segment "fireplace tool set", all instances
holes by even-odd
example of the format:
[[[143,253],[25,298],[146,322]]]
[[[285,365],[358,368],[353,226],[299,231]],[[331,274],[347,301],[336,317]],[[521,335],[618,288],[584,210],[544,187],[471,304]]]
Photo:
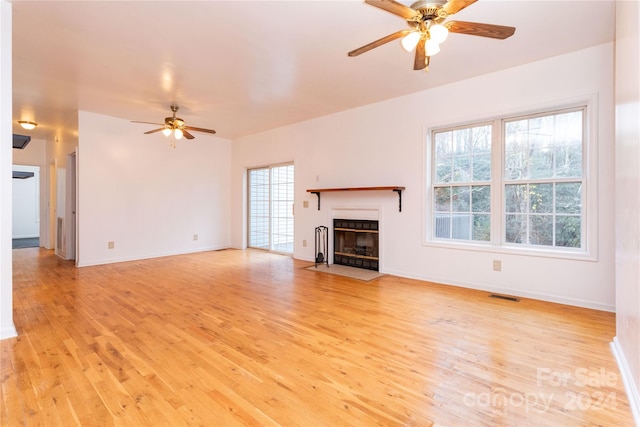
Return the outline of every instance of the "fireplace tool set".
[[[324,226],[319,226],[315,228],[315,267],[317,268],[318,264],[322,264],[326,263],[328,268],[329,264],[328,257],[328,227]]]

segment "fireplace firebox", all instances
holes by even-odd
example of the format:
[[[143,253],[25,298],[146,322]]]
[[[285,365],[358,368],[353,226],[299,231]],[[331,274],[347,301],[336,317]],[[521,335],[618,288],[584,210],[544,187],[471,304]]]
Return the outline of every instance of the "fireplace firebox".
[[[379,271],[379,238],[378,221],[370,220],[334,219],[333,223],[334,231],[334,264],[338,264],[372,270]]]

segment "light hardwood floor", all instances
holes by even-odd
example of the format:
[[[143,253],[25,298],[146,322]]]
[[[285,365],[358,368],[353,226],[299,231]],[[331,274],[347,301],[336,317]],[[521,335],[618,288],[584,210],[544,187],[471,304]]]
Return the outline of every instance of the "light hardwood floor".
[[[614,314],[530,300],[513,302],[489,298],[487,293],[388,276],[368,282],[304,270],[309,263],[259,251],[226,250],[76,269],[44,249],[14,249],[14,317],[19,337],[1,341],[1,425],[170,426],[192,425],[339,426],[398,425],[411,426],[582,425],[629,426],[633,423],[624,387],[608,344],[615,334]]]

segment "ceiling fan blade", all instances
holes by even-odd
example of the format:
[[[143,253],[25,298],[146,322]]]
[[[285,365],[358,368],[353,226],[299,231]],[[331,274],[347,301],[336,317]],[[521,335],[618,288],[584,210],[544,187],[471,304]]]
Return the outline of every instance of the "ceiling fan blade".
[[[191,134],[184,128],[183,127],[182,131],[185,138],[190,140],[196,138]]]
[[[384,10],[391,13],[399,16],[405,19],[411,19],[417,16],[418,12],[411,8],[393,0],[365,0],[365,3],[376,7]]]
[[[400,30],[400,31],[393,33],[375,41],[360,47],[348,53],[348,57],[353,57],[369,51],[375,48],[392,41],[402,37],[412,31],[410,30]]]
[[[216,132],[215,130],[202,128],[190,126],[184,126],[183,129],[195,131],[208,133],[213,134],[217,133]]]
[[[426,61],[427,61],[425,46],[426,41],[426,37],[421,37],[421,38],[416,47],[415,57],[414,64],[414,70],[420,70],[425,69],[427,65]]]
[[[145,134],[149,134],[161,131],[165,129],[164,127],[156,129],[149,131],[143,133]]]
[[[511,36],[515,33],[516,28],[514,27],[489,24],[460,21],[449,21],[444,24],[450,32],[500,39],[505,39]]]
[[[476,2],[478,0],[450,0],[441,7],[447,14],[447,15],[451,15],[456,13]]]
[[[164,123],[147,122],[145,121],[131,121],[131,123],[135,123],[150,124],[163,126],[166,124]]]

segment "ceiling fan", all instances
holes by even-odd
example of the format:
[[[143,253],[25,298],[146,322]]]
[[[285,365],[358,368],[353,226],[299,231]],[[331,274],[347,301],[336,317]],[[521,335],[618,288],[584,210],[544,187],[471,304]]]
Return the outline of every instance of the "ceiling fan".
[[[365,45],[348,53],[349,57],[354,57],[394,40],[402,38],[402,47],[408,51],[415,50],[414,70],[428,70],[430,57],[440,51],[439,44],[445,40],[449,32],[480,36],[498,39],[505,39],[513,35],[515,31],[515,27],[460,21],[452,21],[444,22],[447,18],[476,2],[478,0],[418,0],[409,7],[393,0],[365,0],[366,3],[404,18],[407,22],[409,29],[401,30]]]
[[[164,135],[168,137],[173,133],[176,139],[181,139],[183,136],[187,139],[192,139],[196,138],[188,131],[206,132],[204,133],[215,134],[215,130],[196,127],[191,126],[187,126],[183,119],[176,117],[176,114],[179,109],[178,105],[174,104],[169,107],[173,113],[172,117],[167,117],[163,120],[165,124],[141,121],[132,121],[132,123],[141,123],[158,125],[163,127],[145,132],[143,134],[149,134],[162,131]]]

